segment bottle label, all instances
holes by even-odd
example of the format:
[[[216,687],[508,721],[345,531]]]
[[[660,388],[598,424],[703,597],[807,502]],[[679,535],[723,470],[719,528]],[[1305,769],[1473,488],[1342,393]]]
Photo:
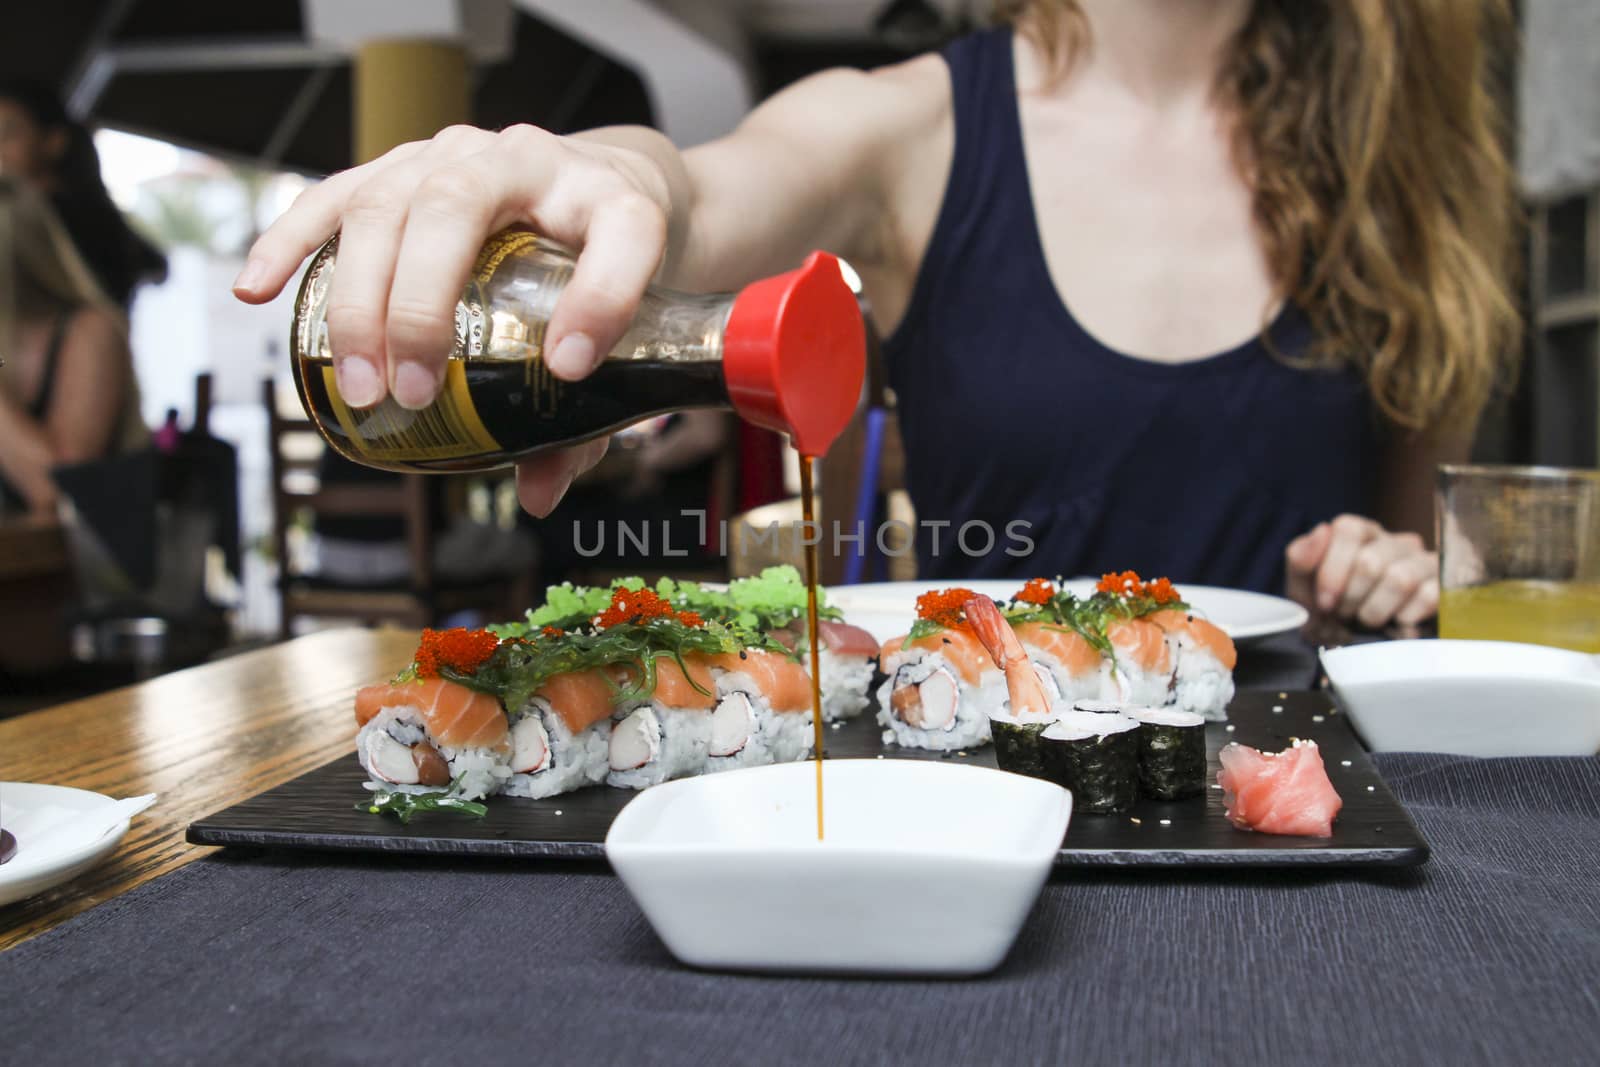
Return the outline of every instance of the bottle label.
[[[487,429],[477,411],[468,388],[464,361],[450,358],[440,392],[431,406],[419,411],[402,408],[389,397],[371,409],[353,409],[339,395],[332,365],[323,365],[322,372],[329,402],[350,446],[362,456],[377,461],[438,460],[465,458],[503,451],[500,445]]]

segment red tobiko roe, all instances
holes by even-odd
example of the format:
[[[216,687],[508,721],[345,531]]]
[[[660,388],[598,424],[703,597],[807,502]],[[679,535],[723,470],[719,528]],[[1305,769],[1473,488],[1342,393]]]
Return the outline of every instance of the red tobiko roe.
[[[454,628],[445,630],[424,629],[414,660],[416,671],[420,678],[438,677],[440,669],[446,666],[462,674],[472,674],[493,654],[500,640],[490,631],[479,629]]]
[[[1178,602],[1182,597],[1167,577],[1162,577],[1145,584],[1145,593],[1158,604],[1168,604]]]
[[[595,619],[596,628],[605,629],[624,623],[639,623],[655,618],[674,618],[683,625],[695,627],[704,625],[700,614],[691,611],[675,612],[668,601],[649,589],[629,590],[619,588],[613,592],[610,606]]]
[[[1142,581],[1136,572],[1130,570],[1119,573],[1104,574],[1097,586],[1097,591],[1112,595],[1128,597],[1147,597],[1159,604],[1175,603],[1182,599],[1168,578],[1163,577],[1147,582]]]
[[[964,612],[964,603],[978,595],[973,590],[958,587],[941,590],[930,591],[919,596],[916,603],[917,617],[951,629],[958,629],[967,625]]]
[[[1111,595],[1130,596],[1140,596],[1144,588],[1140,578],[1135,571],[1129,570],[1119,573],[1108,573],[1103,575],[1097,586],[1097,591]]]
[[[1055,592],[1054,584],[1046,578],[1037,577],[1028,580],[1023,587],[1016,595],[1014,599],[1020,602],[1038,605],[1048,604]]]

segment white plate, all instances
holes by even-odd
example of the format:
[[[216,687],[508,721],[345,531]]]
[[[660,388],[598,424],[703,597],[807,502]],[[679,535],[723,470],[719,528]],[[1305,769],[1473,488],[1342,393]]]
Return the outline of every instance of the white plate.
[[[1322,651],[1321,659],[1332,686],[1358,732],[1372,751],[1422,751],[1484,757],[1519,756],[1585,756],[1600,753],[1600,656],[1532,644],[1441,639],[1382,642]]]
[[[701,967],[792,972],[979,974],[997,967],[1015,939],[1062,843],[1071,814],[1071,794],[1050,782],[972,766],[906,760],[830,760],[824,765],[826,841],[816,840],[815,769],[809,762],[751,768],[675,781],[644,790],[617,815],[606,838],[607,857],[668,949],[682,962]]]
[[[130,826],[126,819],[107,830],[102,821],[76,818],[82,814],[116,802],[109,797],[86,790],[32,783],[0,782],[0,825],[17,839],[17,851],[10,861],[0,865],[0,906],[29,897],[68,881],[101,862],[113,852]]]
[[[870,632],[881,642],[905,633],[915,618],[915,600],[921,593],[944,586],[963,586],[1001,601],[1014,595],[1024,584],[1019,580],[981,580],[964,582],[890,582],[828,588],[828,603],[841,609],[847,621]],[[1304,607],[1284,598],[1248,591],[1179,583],[1178,590],[1197,613],[1224,629],[1235,642],[1245,642],[1301,628],[1309,616]],[[1082,597],[1092,593],[1096,583],[1094,579],[1077,579],[1066,582],[1064,588]]]

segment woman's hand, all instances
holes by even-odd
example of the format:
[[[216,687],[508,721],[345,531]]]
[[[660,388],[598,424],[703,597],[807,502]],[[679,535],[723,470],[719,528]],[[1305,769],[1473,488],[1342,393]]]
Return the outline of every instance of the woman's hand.
[[[1373,520],[1346,513],[1315,528],[1291,542],[1285,551],[1288,595],[1317,615],[1329,616],[1376,630],[1392,623],[1412,626],[1435,615],[1439,602],[1438,558],[1416,533],[1390,533]]]
[[[441,383],[454,332],[454,307],[487,236],[518,222],[581,251],[575,270],[553,313],[546,335],[547,365],[561,379],[583,379],[624,333],[666,250],[670,194],[663,168],[642,151],[554,135],[525,124],[497,132],[451,126],[428,141],[402,145],[376,160],[338,174],[307,190],[255,243],[233,290],[242,301],[264,303],[277,295],[305,258],[337,231],[342,238],[326,316],[339,392],[354,407],[371,407],[389,394],[404,408],[418,409],[431,403]],[[524,462],[519,470],[519,495],[530,512],[546,515],[577,475],[604,455],[604,441]]]

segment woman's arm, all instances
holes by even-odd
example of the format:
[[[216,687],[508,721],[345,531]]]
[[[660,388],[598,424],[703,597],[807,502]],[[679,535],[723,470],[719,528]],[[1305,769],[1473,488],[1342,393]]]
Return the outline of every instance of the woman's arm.
[[[1434,522],[1433,488],[1437,464],[1462,461],[1468,456],[1473,435],[1471,428],[1432,434],[1396,434],[1387,449],[1379,489],[1378,520],[1347,514],[1319,525],[1290,544],[1285,552],[1289,595],[1315,612],[1375,628],[1390,624],[1415,625],[1435,615],[1439,599],[1437,552],[1432,549]]]
[[[86,309],[73,314],[58,351],[51,405],[42,422],[34,419],[11,398],[0,393],[0,470],[36,512],[50,512],[58,494],[50,473],[53,468],[99,458],[109,446],[131,373],[126,341],[115,313],[99,309]]]

